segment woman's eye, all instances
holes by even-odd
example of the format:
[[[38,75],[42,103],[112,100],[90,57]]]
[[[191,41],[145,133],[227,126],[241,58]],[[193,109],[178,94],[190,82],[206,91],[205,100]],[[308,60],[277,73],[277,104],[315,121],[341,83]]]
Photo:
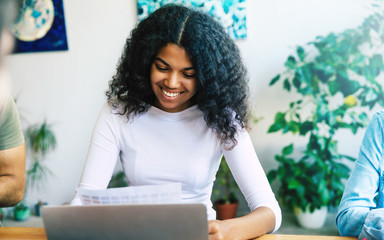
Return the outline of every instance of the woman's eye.
[[[156,68],[161,71],[166,71],[169,69],[167,67],[163,67],[159,65],[155,64]]]
[[[190,73],[186,74],[188,73],[183,73],[183,75],[187,78],[195,78],[196,74],[194,73]]]

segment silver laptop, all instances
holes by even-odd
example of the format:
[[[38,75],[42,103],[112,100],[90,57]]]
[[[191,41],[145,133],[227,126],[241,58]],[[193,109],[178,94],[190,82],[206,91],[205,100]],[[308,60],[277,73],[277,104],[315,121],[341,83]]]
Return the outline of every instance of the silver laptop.
[[[144,205],[108,205],[86,206],[44,206],[41,211],[44,225],[48,240],[83,240],[87,239],[98,240],[129,239],[146,240],[152,239],[161,240],[185,239],[190,240],[208,240],[208,224],[205,204],[146,204]]]

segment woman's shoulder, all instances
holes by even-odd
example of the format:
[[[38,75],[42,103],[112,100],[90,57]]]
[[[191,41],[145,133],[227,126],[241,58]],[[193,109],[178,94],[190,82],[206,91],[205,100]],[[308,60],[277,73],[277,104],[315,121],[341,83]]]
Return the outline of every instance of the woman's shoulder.
[[[99,118],[103,119],[108,122],[117,122],[115,123],[122,122],[127,122],[130,118],[127,117],[127,113],[124,112],[124,108],[120,105],[117,105],[106,102],[103,106],[100,113]]]

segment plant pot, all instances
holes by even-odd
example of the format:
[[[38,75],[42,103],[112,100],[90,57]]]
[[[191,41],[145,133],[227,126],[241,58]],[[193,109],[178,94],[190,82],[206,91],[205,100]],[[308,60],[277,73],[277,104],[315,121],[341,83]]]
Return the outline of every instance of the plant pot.
[[[19,209],[15,208],[14,211],[14,219],[18,221],[24,221],[28,220],[31,215],[30,209],[28,208]]]
[[[296,207],[295,206],[294,212],[300,226],[310,229],[317,229],[322,228],[326,220],[328,210],[326,206],[324,206],[319,209],[317,209],[313,212],[312,213],[310,212],[308,207],[307,207],[305,212],[303,212],[300,208]]]
[[[219,220],[223,220],[233,218],[235,218],[237,213],[238,203],[217,203],[216,201],[215,205],[215,209],[217,214],[217,219]]]
[[[47,204],[46,202],[38,201],[38,203],[34,205],[35,213],[36,216],[40,216],[40,212],[41,208],[45,205],[47,205]]]

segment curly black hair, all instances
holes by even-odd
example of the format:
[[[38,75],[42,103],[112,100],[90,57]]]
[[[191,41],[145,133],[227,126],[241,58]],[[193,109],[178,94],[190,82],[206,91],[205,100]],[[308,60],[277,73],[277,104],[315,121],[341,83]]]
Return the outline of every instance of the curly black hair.
[[[115,108],[121,107],[121,114],[128,117],[145,112],[153,105],[156,98],[150,84],[150,69],[154,59],[160,49],[170,43],[174,43],[185,49],[196,72],[196,83],[197,87],[196,100],[198,108],[202,111],[208,127],[215,130],[221,142],[226,149],[232,149],[237,143],[235,136],[239,128],[245,128],[248,117],[248,81],[247,72],[240,55],[240,51],[232,39],[230,39],[222,26],[207,14],[179,5],[166,5],[153,13],[141,22],[131,31],[131,37],[127,39],[123,52],[117,67],[117,72],[109,83],[109,89],[106,93],[109,104]]]

